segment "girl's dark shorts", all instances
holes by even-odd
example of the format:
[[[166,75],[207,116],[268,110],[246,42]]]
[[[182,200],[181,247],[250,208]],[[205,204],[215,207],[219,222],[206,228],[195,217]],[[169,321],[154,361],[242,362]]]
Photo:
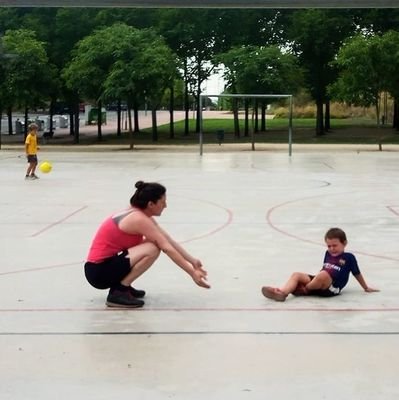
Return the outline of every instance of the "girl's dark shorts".
[[[27,162],[30,163],[37,163],[38,161],[37,155],[27,155]]]
[[[107,289],[119,285],[125,276],[129,274],[131,270],[130,263],[130,259],[126,257],[128,254],[127,250],[107,259],[100,263],[86,262],[84,266],[85,274],[87,281],[94,287],[98,289]]]
[[[327,297],[331,297],[336,296],[340,294],[340,291],[336,292],[334,292],[329,289],[315,289],[317,290],[313,290],[309,291],[308,295],[314,296]],[[309,276],[311,280],[316,276],[313,275],[307,275]]]

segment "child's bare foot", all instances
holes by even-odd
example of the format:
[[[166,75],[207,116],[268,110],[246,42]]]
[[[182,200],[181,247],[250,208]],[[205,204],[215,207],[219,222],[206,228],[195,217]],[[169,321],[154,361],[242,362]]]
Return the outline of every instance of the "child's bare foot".
[[[280,290],[280,289],[267,286],[263,286],[265,287],[262,287],[262,294],[266,297],[270,299],[272,299],[276,301],[280,301],[282,302],[286,300],[287,296],[287,295]]]

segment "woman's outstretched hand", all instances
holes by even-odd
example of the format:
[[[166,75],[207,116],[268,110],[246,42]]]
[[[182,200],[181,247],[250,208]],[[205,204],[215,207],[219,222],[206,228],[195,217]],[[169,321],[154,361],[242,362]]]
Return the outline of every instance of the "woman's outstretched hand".
[[[204,288],[210,288],[210,286],[207,281],[207,271],[206,271],[201,267],[196,267],[195,269],[194,267],[192,274],[192,278],[197,285]]]

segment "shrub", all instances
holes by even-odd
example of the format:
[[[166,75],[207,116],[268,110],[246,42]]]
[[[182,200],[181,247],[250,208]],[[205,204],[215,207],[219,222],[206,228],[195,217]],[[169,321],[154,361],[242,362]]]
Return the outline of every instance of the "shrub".
[[[376,117],[375,109],[373,108],[360,107],[352,106],[342,103],[334,102],[330,104],[330,114],[331,118],[338,119],[361,118],[371,119],[375,119]],[[293,118],[316,118],[316,104],[309,104],[302,106],[296,106],[294,103],[293,114]],[[277,118],[288,118],[288,107],[278,107],[278,108],[270,110],[269,113],[274,115],[276,119]]]

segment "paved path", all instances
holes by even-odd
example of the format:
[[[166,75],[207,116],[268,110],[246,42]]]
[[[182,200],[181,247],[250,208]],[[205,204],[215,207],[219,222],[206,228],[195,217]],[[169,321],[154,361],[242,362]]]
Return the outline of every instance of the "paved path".
[[[107,111],[107,123],[103,127],[103,133],[115,133],[117,129],[117,113],[112,111]],[[151,111],[139,111],[139,124],[141,130],[152,126],[152,120]],[[81,114],[80,119],[80,133],[97,133],[97,125],[86,125],[86,114]],[[203,111],[203,118],[232,118],[232,114],[230,112],[218,111]],[[160,110],[157,113],[157,125],[163,125],[169,123],[170,119],[170,111]],[[7,118],[3,116],[1,123],[1,131],[4,138],[8,137],[8,125]],[[185,119],[185,111],[174,111],[174,121],[176,122]],[[122,129],[127,130],[128,126],[126,121],[127,113],[122,111]],[[69,128],[59,128],[57,125],[55,134],[69,134]],[[23,120],[23,116],[19,114],[15,114],[13,120],[13,126],[15,129],[15,119]],[[36,117],[45,118],[36,114],[31,114],[30,119],[34,120]],[[195,118],[195,113],[191,110],[188,117]],[[56,116],[54,120],[58,120]]]

